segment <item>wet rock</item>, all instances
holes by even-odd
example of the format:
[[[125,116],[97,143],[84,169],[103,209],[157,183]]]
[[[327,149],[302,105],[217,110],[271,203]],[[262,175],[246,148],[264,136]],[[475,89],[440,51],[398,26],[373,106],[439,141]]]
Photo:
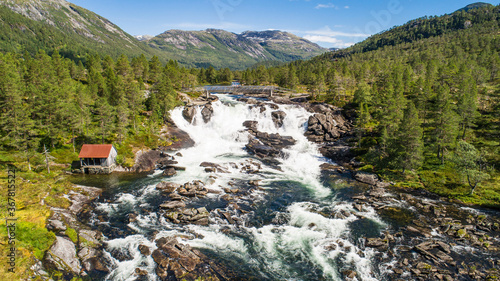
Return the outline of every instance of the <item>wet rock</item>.
[[[192,123],[193,120],[196,114],[196,107],[192,106],[186,106],[182,112],[182,117],[183,115],[184,119],[190,123]]]
[[[389,248],[388,247],[387,242],[386,242],[379,238],[367,238],[365,243],[366,247],[375,248],[377,248],[381,250]]]
[[[161,159],[156,162],[157,163],[156,166],[157,168],[162,170],[166,169],[171,166],[177,164],[178,164],[178,162],[174,160],[164,158],[166,159]]]
[[[173,201],[178,201],[183,199],[183,196],[180,195],[176,193],[171,193],[170,195],[169,193],[169,198]]]
[[[283,123],[286,116],[286,113],[283,111],[275,111],[271,113],[272,119],[276,127],[279,128],[283,126]]]
[[[223,167],[218,164],[207,162],[202,162],[200,165],[200,167],[205,167],[205,172],[212,172],[225,173],[229,173],[229,171]]]
[[[260,183],[260,180],[251,180],[247,183],[249,183],[249,185],[258,187]]]
[[[139,248],[140,253],[145,256],[147,256],[151,255],[151,252],[149,247],[144,245],[139,245],[138,250]]]
[[[171,201],[161,204],[160,207],[162,209],[175,209],[182,208],[186,206],[184,202],[180,201]]]
[[[231,224],[234,224],[235,222],[232,218],[230,214],[227,212],[220,212],[220,213],[223,217],[224,218]]]
[[[164,170],[163,175],[163,176],[170,177],[171,177],[177,174],[177,172],[174,168],[170,167],[170,168]]]
[[[158,247],[153,253],[152,256],[157,265],[156,273],[157,273],[161,280],[231,280],[232,278],[219,266],[207,258],[207,257],[197,250],[191,248],[190,246],[179,243],[175,237],[170,237],[166,238],[161,238],[155,241]]]
[[[256,132],[257,132],[257,129],[258,121],[245,121],[243,124],[244,127],[251,131]]]
[[[148,271],[147,270],[143,270],[139,268],[136,268],[135,270],[135,274],[139,276],[144,276],[148,275]]]
[[[171,210],[166,212],[164,216],[174,223],[205,225],[209,224],[208,218],[210,214],[204,207],[196,209],[194,208],[184,208],[182,207],[177,209],[177,211],[173,211]]]
[[[354,279],[356,277],[357,273],[355,271],[351,270],[347,270],[343,272],[344,279],[345,278]]]
[[[212,107],[211,103],[209,103],[205,105],[201,112],[202,117],[205,123],[208,123],[211,119],[213,115],[214,111],[213,107]]]
[[[176,189],[180,187],[180,185],[175,183],[169,182],[160,182],[160,183],[156,185],[156,189],[161,191],[162,192],[167,193],[171,193],[175,191]]]

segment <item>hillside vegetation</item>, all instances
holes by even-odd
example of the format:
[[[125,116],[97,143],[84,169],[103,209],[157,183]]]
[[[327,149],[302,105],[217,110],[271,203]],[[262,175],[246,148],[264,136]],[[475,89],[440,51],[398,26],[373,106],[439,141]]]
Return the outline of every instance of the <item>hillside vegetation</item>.
[[[182,66],[207,68],[211,66],[218,69],[229,67],[242,70],[260,62],[269,61],[289,62],[294,60],[310,58],[328,51],[313,43],[289,33],[278,31],[248,32],[237,34],[221,30],[210,29],[203,31],[189,31],[171,30],[152,38],[141,38],[141,41],[128,34],[106,19],[92,12],[64,0],[33,1],[7,0],[0,3],[0,51],[36,54],[37,50],[44,50],[47,54],[57,49],[63,57],[75,60],[84,60],[88,54],[97,54],[103,57],[108,55],[115,59],[124,54],[130,59],[144,54],[148,59],[156,55],[163,64],[170,60],[177,60]]]
[[[351,48],[322,55],[309,61],[294,62],[282,67],[273,67],[258,71],[253,69],[245,71],[242,76],[246,83],[273,83],[288,88],[305,89],[312,94],[313,100],[324,101],[343,107],[356,115],[356,137],[351,140],[360,160],[367,164],[363,169],[377,172],[387,179],[399,182],[400,187],[425,188],[436,193],[457,198],[467,202],[497,206],[500,202],[499,166],[500,162],[500,40],[499,31],[500,7],[488,5],[467,11],[462,10],[450,15],[417,19],[404,25],[373,36]],[[467,169],[459,168],[460,156],[462,161],[472,161]],[[460,151],[469,146],[467,154]]]

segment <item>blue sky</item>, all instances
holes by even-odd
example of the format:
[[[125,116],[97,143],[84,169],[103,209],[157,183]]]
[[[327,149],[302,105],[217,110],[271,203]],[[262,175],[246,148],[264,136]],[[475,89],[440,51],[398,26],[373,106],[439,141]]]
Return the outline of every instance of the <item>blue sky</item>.
[[[459,0],[385,0],[381,1],[355,0],[196,0],[68,0],[73,3],[90,10],[108,19],[119,26],[131,35],[157,35],[167,30],[173,29],[192,30],[203,30],[207,28],[216,28],[238,33],[248,30],[254,30],[259,31],[273,29],[288,31],[312,41],[324,47],[346,47],[360,41],[373,34],[422,16],[441,15],[452,12],[474,2]],[[500,0],[494,1],[484,1],[498,6]]]

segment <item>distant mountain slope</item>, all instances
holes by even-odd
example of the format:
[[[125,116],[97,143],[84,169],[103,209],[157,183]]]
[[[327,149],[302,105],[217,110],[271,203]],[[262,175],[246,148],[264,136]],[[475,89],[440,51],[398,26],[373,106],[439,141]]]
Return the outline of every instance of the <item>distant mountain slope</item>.
[[[403,25],[394,27],[387,31],[374,35],[359,43],[351,47],[328,54],[325,56],[334,57],[344,57],[354,53],[361,53],[376,50],[388,46],[395,46],[400,44],[409,43],[450,33],[458,30],[467,29],[477,25],[490,25],[492,29],[498,29],[500,20],[499,12],[500,6],[495,6],[484,3],[475,3],[451,14],[440,16],[423,17],[410,21]]]
[[[2,51],[27,51],[33,53],[41,49],[48,51],[58,48],[63,55],[70,57],[77,57],[84,56],[88,53],[97,53],[115,57],[122,53],[131,56],[160,54],[134,38],[106,19],[92,12],[63,0],[5,0],[0,2],[0,36],[3,40],[0,45]]]
[[[252,31],[248,31],[241,34],[237,34],[217,29],[209,29],[202,31],[192,31],[170,30],[163,33],[147,41],[150,46],[166,52],[168,56],[174,58],[183,64],[201,67],[205,67],[211,65],[217,68],[228,67],[235,69],[243,69],[264,61],[280,61],[284,62],[302,59],[306,59],[326,52],[327,50],[311,42],[289,33],[280,31],[264,31],[260,32]]]
[[[470,4],[465,7],[461,9],[457,10],[457,12],[463,11],[468,12],[469,10],[481,8],[488,7],[493,7],[493,5],[488,3],[481,2],[477,2],[477,3]]]
[[[227,31],[212,29],[201,31],[190,31],[170,30],[153,38],[149,36],[141,36],[133,37],[106,19],[88,10],[63,0],[1,0],[0,5],[0,51],[35,53],[41,49],[49,53],[56,49],[64,56],[75,59],[85,58],[88,53],[97,53],[103,56],[109,55],[115,58],[122,54],[132,57],[144,54],[149,58],[156,54],[164,63],[170,59],[178,60],[182,65],[193,67],[206,67],[213,66],[217,68],[229,67],[233,69],[244,69],[260,62],[273,61],[285,62],[313,57],[329,51],[313,43],[289,33],[279,31],[247,32],[238,35]]]

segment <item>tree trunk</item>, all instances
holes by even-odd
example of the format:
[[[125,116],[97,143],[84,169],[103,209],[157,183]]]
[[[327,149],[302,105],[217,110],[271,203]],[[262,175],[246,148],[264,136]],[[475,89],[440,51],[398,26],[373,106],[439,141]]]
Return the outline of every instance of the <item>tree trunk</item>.
[[[104,122],[105,121],[101,120],[101,124],[102,136],[102,144],[104,144]]]
[[[50,169],[49,164],[48,157],[47,153],[48,155],[48,152],[44,143],[44,149],[45,155],[46,165],[48,173],[50,173]]]

